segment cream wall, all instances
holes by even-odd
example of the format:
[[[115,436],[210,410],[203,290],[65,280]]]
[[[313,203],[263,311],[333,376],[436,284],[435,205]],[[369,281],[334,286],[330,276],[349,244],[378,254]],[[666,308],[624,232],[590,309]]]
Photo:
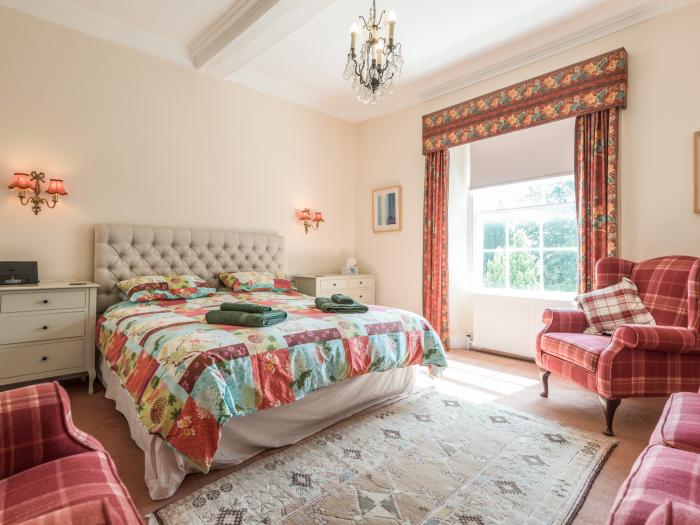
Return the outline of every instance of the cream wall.
[[[621,134],[620,180],[620,250],[623,257],[638,259],[674,253],[700,255],[700,215],[694,215],[692,209],[692,131],[700,129],[700,70],[697,53],[700,48],[700,2],[538,62],[447,95],[384,117],[362,123],[358,128],[356,248],[363,271],[377,273],[377,299],[378,303],[421,311],[422,235],[422,214],[424,159],[421,153],[421,118],[424,114],[607,51],[624,46],[629,53],[629,91],[628,108],[623,112]],[[400,232],[373,234],[371,228],[370,193],[372,188],[396,183],[403,186],[404,229]]]
[[[354,253],[355,206],[355,192],[356,126],[78,33],[0,7],[0,260],[39,260],[40,279],[83,279],[92,277],[92,230],[94,223],[115,222],[277,232],[287,237],[289,270],[300,272],[338,270],[347,256]],[[52,210],[45,210],[35,217],[6,187],[13,171],[44,170],[49,177],[64,178],[70,196]],[[327,222],[307,236],[295,218],[295,210],[306,206],[323,211]]]

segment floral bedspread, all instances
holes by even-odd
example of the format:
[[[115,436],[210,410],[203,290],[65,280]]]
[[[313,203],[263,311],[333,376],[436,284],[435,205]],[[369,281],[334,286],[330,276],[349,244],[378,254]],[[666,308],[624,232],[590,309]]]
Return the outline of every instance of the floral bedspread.
[[[324,387],[355,376],[418,364],[431,366],[432,373],[439,373],[446,365],[445,353],[438,336],[422,316],[402,310],[373,306],[365,314],[344,314],[324,313],[314,307],[313,298],[295,292],[275,293],[270,292],[220,293],[206,298],[140,303],[121,302],[110,307],[99,319],[96,330],[97,346],[134,400],[141,421],[150,432],[159,435],[203,472],[208,471],[220,441],[221,429],[231,418],[290,403]],[[287,321],[271,327],[251,328],[205,324],[204,315],[226,301],[247,301],[288,311]]]

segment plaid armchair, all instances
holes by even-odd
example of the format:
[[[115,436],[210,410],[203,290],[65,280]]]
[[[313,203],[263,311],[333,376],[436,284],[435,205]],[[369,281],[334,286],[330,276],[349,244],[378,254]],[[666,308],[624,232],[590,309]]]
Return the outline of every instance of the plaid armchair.
[[[620,282],[623,276],[630,278],[638,287],[641,300],[654,318],[657,325],[624,325],[617,328],[611,336],[583,334],[588,325],[585,316],[581,311],[573,309],[545,309],[543,316],[544,326],[538,334],[536,342],[536,359],[543,387],[542,396],[548,398],[548,378],[551,372],[571,380],[598,394],[602,403],[607,425],[604,431],[605,435],[613,435],[612,424],[615,411],[623,398],[639,396],[662,396],[681,391],[697,391],[700,386],[700,338],[698,334],[700,323],[700,259],[686,256],[668,256],[636,263],[618,258],[603,258],[596,263],[595,282],[598,289]]]
[[[89,524],[108,523],[117,525],[142,524],[142,520],[119,477],[113,462],[99,442],[76,428],[72,421],[68,396],[57,382],[30,386],[0,393],[0,524],[43,524],[80,523]]]

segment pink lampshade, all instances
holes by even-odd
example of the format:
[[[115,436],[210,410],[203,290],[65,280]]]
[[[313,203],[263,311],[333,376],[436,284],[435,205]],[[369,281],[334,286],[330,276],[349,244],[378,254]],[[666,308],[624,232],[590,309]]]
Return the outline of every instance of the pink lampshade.
[[[311,218],[310,210],[306,209],[305,209],[301,211],[299,217],[302,221],[310,220]]]
[[[68,194],[65,190],[63,180],[57,179],[50,179],[48,187],[46,190],[46,193],[51,194],[56,194],[64,196]]]
[[[11,183],[8,187],[10,189],[17,189],[21,191],[34,188],[34,183],[32,180],[30,175],[25,173],[14,173]]]
[[[314,221],[318,222],[322,222],[323,221],[323,217],[322,212],[315,212],[314,215]]]

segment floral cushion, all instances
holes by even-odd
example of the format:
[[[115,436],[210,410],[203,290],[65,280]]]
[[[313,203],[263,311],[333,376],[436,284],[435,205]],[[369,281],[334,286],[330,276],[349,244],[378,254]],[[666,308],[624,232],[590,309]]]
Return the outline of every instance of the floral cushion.
[[[195,275],[155,275],[136,277],[118,282],[117,286],[127,300],[138,303],[159,300],[192,299],[211,295],[216,293],[216,289],[209,286],[207,282]]]
[[[637,287],[633,281],[624,276],[620,283],[598,290],[579,295],[576,299],[577,306],[584,312],[589,326],[584,332],[588,334],[611,334],[619,325],[630,324],[655,325],[656,323],[653,317],[641,301]]]
[[[291,281],[282,276],[267,272],[223,272],[219,274],[219,278],[225,287],[230,289],[235,292],[271,291],[280,292],[297,290]]]

